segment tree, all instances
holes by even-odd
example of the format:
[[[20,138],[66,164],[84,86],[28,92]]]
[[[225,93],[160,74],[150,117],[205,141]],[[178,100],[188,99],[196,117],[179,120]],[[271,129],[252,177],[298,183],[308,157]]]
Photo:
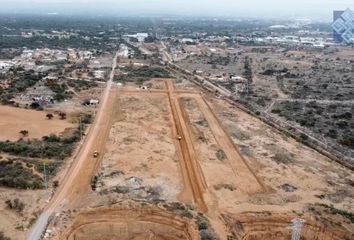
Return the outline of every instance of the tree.
[[[49,113],[45,116],[49,119],[47,120],[51,120],[54,116],[53,114]]]
[[[29,133],[29,131],[27,130],[22,130],[18,133],[22,134],[23,137],[27,137]]]
[[[53,188],[57,188],[59,186],[59,182],[60,181],[56,180],[54,181],[53,182]]]
[[[66,113],[62,112],[60,112],[59,115],[61,120],[67,119],[66,118]]]
[[[36,102],[32,102],[30,105],[30,108],[34,109],[38,109],[40,106],[40,104]]]

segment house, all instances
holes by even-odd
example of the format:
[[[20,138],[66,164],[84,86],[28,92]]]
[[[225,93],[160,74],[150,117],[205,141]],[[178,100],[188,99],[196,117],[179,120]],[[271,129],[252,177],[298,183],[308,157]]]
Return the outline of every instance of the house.
[[[89,104],[92,105],[98,105],[99,104],[99,100],[95,99],[90,99]]]

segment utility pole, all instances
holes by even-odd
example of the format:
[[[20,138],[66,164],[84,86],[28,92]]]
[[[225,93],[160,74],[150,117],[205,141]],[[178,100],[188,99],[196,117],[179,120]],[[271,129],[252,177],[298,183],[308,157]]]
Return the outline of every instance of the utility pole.
[[[291,221],[292,223],[292,239],[290,240],[300,240],[301,238],[301,231],[302,227],[305,222],[305,220],[297,218],[296,218]]]
[[[43,166],[44,178],[44,183],[46,191],[46,198],[47,200],[49,195],[48,194],[48,188],[47,179],[46,166],[45,162],[43,162]]]
[[[80,114],[79,120],[79,124],[80,136],[80,140],[81,142],[83,137],[82,124],[82,116]]]
[[[43,181],[44,179],[45,193],[45,197],[48,201],[49,200],[48,195],[49,197],[48,192],[47,176],[46,169],[46,164],[44,160],[42,159],[44,159],[44,144],[42,144],[41,159],[43,160],[43,171],[44,176]]]

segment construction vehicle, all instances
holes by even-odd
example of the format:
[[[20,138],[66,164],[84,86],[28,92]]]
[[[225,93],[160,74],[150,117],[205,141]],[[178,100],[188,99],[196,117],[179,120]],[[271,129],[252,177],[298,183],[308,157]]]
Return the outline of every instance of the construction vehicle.
[[[99,152],[98,151],[94,151],[93,156],[95,158],[97,158],[99,156]]]
[[[177,139],[180,140],[182,140],[182,136],[178,135],[177,134]]]

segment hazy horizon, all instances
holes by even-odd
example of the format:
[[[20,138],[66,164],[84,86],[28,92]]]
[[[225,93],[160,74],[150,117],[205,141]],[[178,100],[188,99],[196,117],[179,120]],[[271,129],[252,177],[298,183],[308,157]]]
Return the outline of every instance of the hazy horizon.
[[[329,21],[332,19],[332,14],[333,10],[344,10],[348,8],[354,9],[354,0],[323,1],[305,0],[288,1],[285,5],[282,0],[265,0],[261,2],[258,0],[249,0],[245,2],[237,0],[164,0],[85,0],[0,0],[1,7],[0,13],[7,13],[14,14],[18,13],[35,14],[44,14],[51,13],[77,15],[83,15],[132,16],[174,15],[195,16],[235,17],[268,18],[298,18],[298,17]]]

